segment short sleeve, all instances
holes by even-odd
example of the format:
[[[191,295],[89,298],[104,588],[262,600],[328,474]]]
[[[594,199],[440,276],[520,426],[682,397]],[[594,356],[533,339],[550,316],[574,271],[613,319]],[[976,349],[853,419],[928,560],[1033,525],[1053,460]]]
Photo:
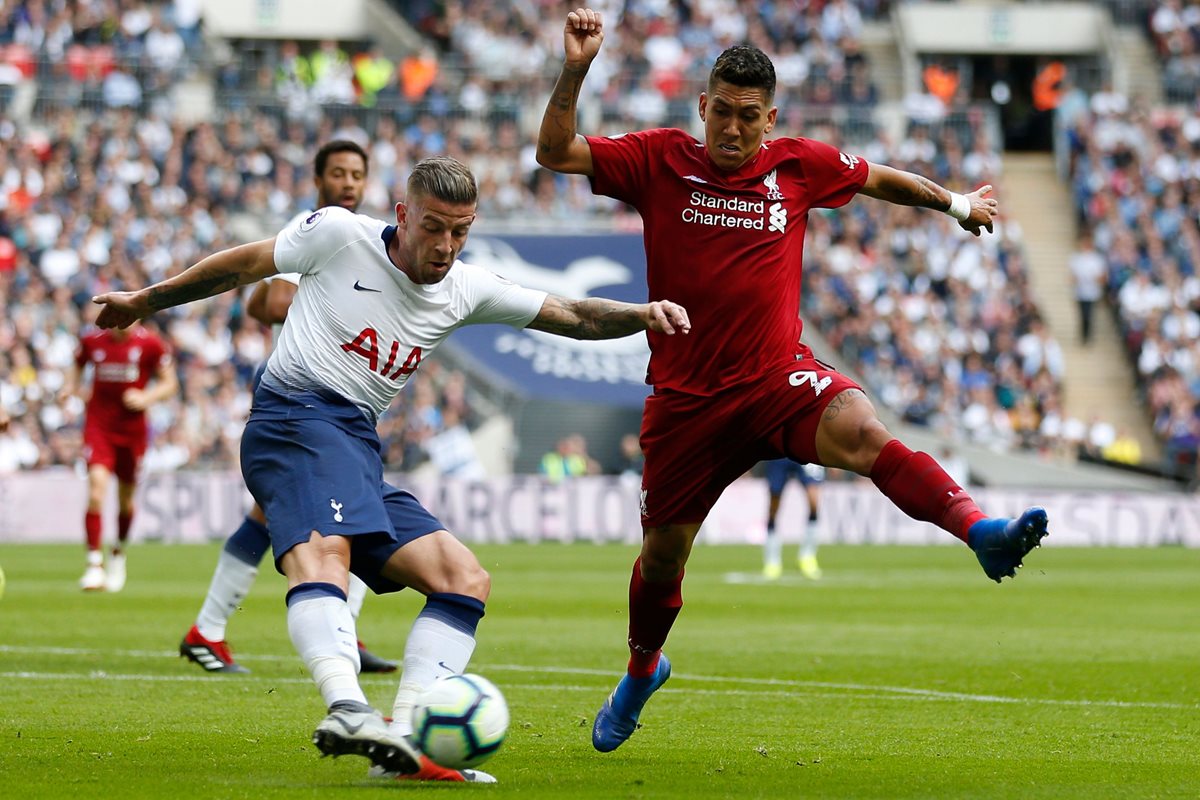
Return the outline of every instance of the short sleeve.
[[[835,208],[845,205],[863,188],[869,174],[869,163],[862,157],[847,154],[830,145],[819,141],[805,139],[802,155],[802,164],[810,200],[810,207]]]
[[[154,336],[152,340],[152,349],[151,356],[148,360],[148,365],[152,374],[162,367],[169,366],[173,363],[173,358],[171,350],[165,340],[158,336]]]
[[[279,280],[298,286],[301,278],[300,274],[291,272],[282,272],[276,275],[264,279],[268,282]]]
[[[317,271],[337,252],[355,237],[354,213],[340,207],[333,206],[318,209],[303,217],[298,217],[277,234],[274,251],[275,266],[278,272],[309,274]]]
[[[535,318],[542,308],[548,293],[523,287],[480,267],[460,263],[455,269],[462,269],[465,277],[464,286],[470,307],[463,324],[476,324],[493,323],[506,324],[516,328],[524,328]]]
[[[593,165],[592,188],[594,193],[611,197],[633,205],[643,196],[646,183],[651,173],[650,166],[662,151],[667,129],[654,129],[645,131],[618,134],[606,137],[592,136],[586,137],[591,150]]]
[[[90,345],[89,340],[85,337],[81,337],[75,354],[75,363],[77,367],[82,368],[87,364],[90,358]]]

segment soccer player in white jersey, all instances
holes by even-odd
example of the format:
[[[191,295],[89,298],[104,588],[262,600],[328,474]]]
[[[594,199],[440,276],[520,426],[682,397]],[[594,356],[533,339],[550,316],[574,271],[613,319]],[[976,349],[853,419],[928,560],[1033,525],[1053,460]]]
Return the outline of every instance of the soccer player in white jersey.
[[[99,327],[124,327],[159,310],[214,295],[283,271],[302,273],[301,282],[286,325],[257,390],[242,444],[242,470],[248,487],[265,512],[277,568],[288,578],[288,630],[330,712],[315,729],[313,742],[324,754],[363,754],[385,773],[417,774],[421,755],[410,742],[412,705],[418,693],[441,675],[464,672],[475,646],[475,632],[490,590],[490,577],[471,552],[409,494],[384,483],[375,420],[437,346],[459,326],[499,322],[579,339],[615,338],[647,330],[666,335],[686,334],[691,329],[686,310],[668,299],[635,305],[602,298],[572,300],[517,286],[479,267],[457,261],[475,217],[478,190],[472,173],[454,158],[436,157],[418,162],[408,179],[406,200],[396,204],[396,226],[335,207],[320,209],[272,239],[231,248],[209,256],[177,276],[141,290],[100,295]],[[410,586],[428,598],[407,638],[403,673],[390,725],[368,704],[358,681],[355,626],[345,598],[350,568],[379,594]]]
[[[225,637],[228,620],[254,584],[262,557],[271,545],[263,512],[256,503],[237,529],[225,542],[204,601],[194,622],[180,643],[180,654],[212,673],[240,673],[249,671],[235,661]],[[361,204],[369,168],[368,154],[357,143],[347,140],[334,140],[321,147],[315,156],[313,180],[317,195],[317,207],[338,206],[355,212]],[[257,284],[246,305],[247,314],[264,324],[272,326],[272,342],[278,341],[283,324],[299,283],[299,274],[285,273]],[[397,664],[372,653],[358,640],[361,672],[395,672]],[[368,588],[359,578],[351,576],[348,591],[348,600],[352,614],[357,621]],[[297,224],[313,212],[309,209],[296,216],[289,224]]]

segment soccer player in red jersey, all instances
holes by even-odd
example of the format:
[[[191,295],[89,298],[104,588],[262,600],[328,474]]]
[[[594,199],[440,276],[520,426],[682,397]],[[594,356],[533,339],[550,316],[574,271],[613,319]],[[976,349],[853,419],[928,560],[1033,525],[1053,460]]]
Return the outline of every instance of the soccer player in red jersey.
[[[85,523],[87,550],[87,567],[80,581],[81,588],[87,591],[119,591],[124,587],[126,576],[124,549],[132,523],[138,468],[147,444],[146,410],[151,406],[174,395],[179,386],[168,346],[158,335],[140,325],[124,330],[95,330],[81,337],[76,357],[76,372],[63,394],[74,394],[80,385],[85,368],[90,364],[93,369],[91,393],[86,404],[83,438],[84,454],[88,469],[88,501]],[[101,513],[113,473],[118,480],[118,540],[113,547],[106,574],[102,549]]]
[[[853,471],[870,478],[893,503],[913,518],[934,523],[969,544],[991,580],[1011,575],[1047,531],[1046,511],[1033,507],[1014,520],[989,518],[928,454],[911,451],[888,432],[860,387],[816,358],[801,341],[800,301],[802,254],[808,210],[843,206],[859,195],[946,212],[974,236],[990,230],[998,207],[987,185],[964,196],[917,175],[867,161],[817,141],[795,137],[766,138],[776,126],[775,71],[769,57],[753,46],[732,46],[717,58],[697,106],[705,130],[703,142],[678,129],[656,129],[602,138],[576,133],[576,107],[581,85],[604,37],[601,15],[588,8],[568,13],[564,34],[565,62],[541,123],[537,153],[538,163],[557,172],[588,175],[594,191],[636,207],[643,218],[649,297],[670,297],[688,308],[694,327],[688,337],[647,334],[652,353],[647,381],[655,388],[645,403],[641,435],[645,464],[641,496],[643,545],[630,580],[628,672],[596,716],[592,741],[598,751],[614,750],[632,734],[645,701],[670,675],[670,663],[660,652],[682,604],[683,569],[702,521],[727,485],[759,461],[781,457]]]

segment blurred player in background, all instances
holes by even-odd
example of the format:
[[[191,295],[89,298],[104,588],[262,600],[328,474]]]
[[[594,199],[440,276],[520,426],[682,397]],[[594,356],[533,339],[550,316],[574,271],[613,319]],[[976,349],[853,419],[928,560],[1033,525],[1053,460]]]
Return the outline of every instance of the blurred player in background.
[[[798,565],[802,574],[809,579],[818,580],[822,575],[816,556],[818,545],[818,515],[820,486],[826,476],[824,468],[816,464],[802,464],[787,458],[766,461],[765,472],[769,493],[769,500],[766,535],[763,552],[764,561],[763,574],[768,580],[777,580],[782,574],[782,542],[776,530],[776,519],[784,490],[789,479],[795,478],[804,488],[808,505],[808,517],[798,555]]]
[[[541,123],[536,160],[554,171],[590,176],[593,191],[632,205],[643,217],[649,296],[679,299],[696,321],[688,337],[647,336],[652,353],[647,380],[655,388],[644,407],[641,441],[645,454],[641,516],[644,542],[630,580],[629,660],[627,673],[594,718],[593,746],[611,752],[632,734],[645,701],[670,677],[670,664],[660,651],[681,608],[684,568],[700,526],[725,487],[760,460],[785,457],[868,475],[885,496],[910,517],[939,525],[971,547],[989,579],[1010,576],[1047,531],[1045,510],[1029,509],[1017,519],[989,519],[928,454],[911,451],[886,430],[860,386],[819,360],[801,341],[800,298],[804,240],[809,209],[843,206],[859,193],[898,204],[945,211],[974,236],[990,230],[998,207],[987,185],[964,197],[924,177],[865,161],[819,141],[788,137],[763,141],[776,125],[775,68],[763,51],[745,45],[728,48],[717,59],[697,104],[705,142],[675,128],[597,137],[577,135],[576,106],[583,81],[604,37],[600,14],[583,8],[568,14],[564,32],[565,62]]]
[[[76,370],[69,375],[61,394],[64,399],[80,392],[86,368],[91,367],[91,391],[86,403],[83,432],[83,453],[88,472],[88,500],[84,523],[87,549],[87,565],[79,584],[84,591],[122,591],[126,582],[125,548],[132,524],[139,465],[147,445],[147,408],[176,394],[179,388],[171,354],[162,338],[141,324],[126,330],[94,330],[82,336],[75,360]],[[102,513],[113,473],[117,478],[118,512],[117,537],[106,568],[102,548]]]
[[[412,710],[417,696],[440,676],[463,673],[475,648],[475,636],[490,590],[490,578],[474,555],[410,494],[385,483],[376,422],[422,362],[459,326],[496,322],[581,339],[617,338],[650,329],[666,335],[690,330],[685,309],[667,300],[635,305],[596,297],[575,301],[520,287],[482,268],[457,261],[475,217],[478,188],[471,171],[452,158],[429,158],[418,163],[410,173],[405,201],[396,204],[395,226],[335,206],[318,210],[274,238],[221,251],[172,278],[142,290],[101,295],[98,325],[124,327],[159,310],[211,296],[286,270],[304,275],[283,332],[256,390],[253,409],[242,440],[241,463],[247,486],[265,512],[277,568],[287,576],[288,631],[329,710],[312,735],[322,753],[364,755],[384,774],[421,775],[433,765],[411,743]],[[390,726],[368,703],[359,682],[355,627],[346,596],[350,568],[378,594],[412,587],[427,598],[409,634]],[[489,775],[464,770],[457,779],[495,782]]]
[[[225,639],[228,620],[252,587],[261,559],[271,544],[262,509],[256,503],[238,528],[226,541],[198,616],[180,644],[180,654],[211,672],[239,673],[249,671],[236,662]],[[337,205],[355,213],[361,204],[369,168],[368,155],[356,142],[335,139],[320,148],[314,160],[314,180],[318,208]],[[272,327],[272,343],[277,342],[299,283],[299,274],[284,273],[258,283],[247,302],[246,311],[253,318]],[[361,672],[394,672],[398,665],[374,654],[358,641]],[[367,589],[366,584],[351,575],[347,601],[355,619],[359,617]],[[311,214],[315,208],[300,212],[288,225],[294,225]]]

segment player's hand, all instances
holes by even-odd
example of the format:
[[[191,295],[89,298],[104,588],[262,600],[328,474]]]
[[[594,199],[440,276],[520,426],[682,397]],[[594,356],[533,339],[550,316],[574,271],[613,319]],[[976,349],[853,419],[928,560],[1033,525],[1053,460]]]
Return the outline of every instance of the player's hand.
[[[984,185],[975,191],[966,195],[971,207],[971,212],[969,217],[959,223],[961,227],[977,236],[981,235],[983,228],[989,233],[993,233],[993,221],[998,212],[998,202],[993,198],[985,196],[993,190],[992,185]]]
[[[122,328],[127,328],[135,322],[150,315],[151,311],[139,292],[110,292],[92,298],[93,303],[100,304],[102,308],[96,320],[96,325],[101,329]]]
[[[602,14],[589,8],[579,8],[568,13],[564,32],[565,62],[568,66],[587,68],[597,55],[604,37],[602,26]]]
[[[8,430],[10,419],[8,412],[3,406],[0,406],[0,432],[4,432]]]
[[[662,300],[646,304],[645,320],[647,330],[672,335],[679,331],[686,334],[690,332],[691,326],[686,309],[682,306],[668,300]]]
[[[145,391],[135,388],[131,388],[122,393],[122,402],[126,409],[137,412],[144,411],[150,406]]]

